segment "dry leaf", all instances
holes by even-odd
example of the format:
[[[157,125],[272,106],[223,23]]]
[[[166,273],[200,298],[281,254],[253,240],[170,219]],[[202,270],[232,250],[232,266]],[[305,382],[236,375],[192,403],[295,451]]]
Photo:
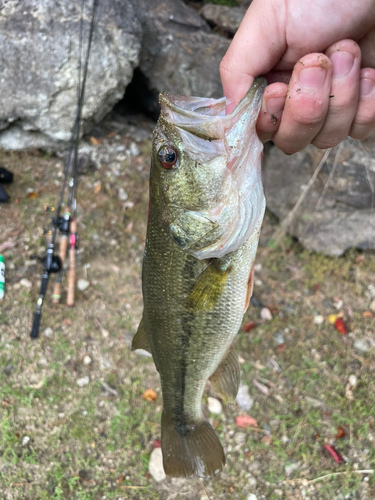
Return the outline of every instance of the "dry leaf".
[[[236,417],[235,422],[237,426],[242,428],[246,428],[250,426],[254,427],[258,427],[257,421],[252,417],[248,415],[244,414],[246,415],[240,415]]]
[[[341,426],[338,426],[337,431],[337,433],[335,437],[337,439],[342,439],[346,437],[347,433]]]
[[[242,328],[244,332],[248,332],[256,328],[257,324],[253,321],[248,321],[250,322],[245,323]]]
[[[144,399],[148,401],[155,401],[157,398],[157,393],[152,389],[148,389],[144,392],[143,397]]]
[[[94,194],[98,194],[101,190],[101,183],[100,181],[96,183],[95,182],[94,189]]]
[[[90,142],[95,146],[99,145],[102,141],[101,139],[96,138],[93,136],[90,137]]]
[[[365,311],[364,313],[363,311],[363,316],[366,317],[373,318],[374,316],[372,312],[370,311]]]
[[[273,439],[271,435],[267,435],[265,436],[261,439],[261,443],[262,442],[268,446],[269,446],[273,443],[272,442]]]
[[[27,195],[27,198],[32,199],[34,199],[38,197],[39,195],[39,193],[34,191],[31,192],[30,191]]]

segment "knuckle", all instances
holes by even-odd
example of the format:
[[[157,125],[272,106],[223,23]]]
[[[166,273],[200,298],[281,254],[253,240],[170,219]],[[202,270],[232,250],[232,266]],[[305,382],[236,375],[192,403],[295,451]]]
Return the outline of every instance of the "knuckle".
[[[312,106],[297,106],[292,109],[292,114],[293,120],[297,126],[312,127],[321,123],[324,119],[326,115],[326,106],[320,103],[312,103]]]
[[[336,146],[344,139],[345,139],[346,135],[342,135],[344,136],[336,137],[323,137],[315,138],[311,143],[316,147],[319,149],[325,149],[332,148]]]
[[[374,122],[371,126],[362,126],[357,123],[355,123],[352,128],[350,135],[353,139],[361,140],[365,139],[371,135],[375,130],[375,126]]]

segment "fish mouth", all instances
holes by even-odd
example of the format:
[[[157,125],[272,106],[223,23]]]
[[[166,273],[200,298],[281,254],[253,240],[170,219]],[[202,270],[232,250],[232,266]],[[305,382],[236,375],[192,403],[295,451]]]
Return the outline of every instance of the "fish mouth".
[[[230,115],[225,115],[226,98],[217,99],[179,96],[167,93],[160,94],[161,113],[160,120],[178,132],[184,145],[184,152],[192,159],[203,165],[220,157],[224,165],[223,181],[226,177],[226,192],[223,199],[214,207],[204,215],[213,222],[223,227],[223,236],[220,241],[193,253],[196,258],[201,259],[220,257],[235,250],[259,229],[265,211],[265,201],[261,178],[261,163],[263,146],[256,133],[256,124],[266,83],[265,78],[261,77],[255,80],[246,94]]]
[[[225,115],[226,98],[215,99],[211,98],[188,97],[162,92],[159,96],[159,102],[161,106],[161,120],[166,122],[170,125],[186,131],[196,136],[209,141],[223,139],[226,131],[244,112],[259,95],[262,94],[267,82],[263,76],[255,79],[252,85],[246,94],[231,114]]]

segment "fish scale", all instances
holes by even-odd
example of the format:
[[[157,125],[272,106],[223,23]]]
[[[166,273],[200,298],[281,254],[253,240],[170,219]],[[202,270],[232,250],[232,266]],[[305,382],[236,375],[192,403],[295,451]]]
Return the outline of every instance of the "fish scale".
[[[162,110],[154,135],[150,179],[150,209],[142,276],[144,307],[142,322],[133,341],[133,348],[143,348],[150,351],[160,375],[163,399],[161,436],[164,468],[169,476],[214,476],[222,469],[225,459],[221,444],[210,424],[203,418],[201,401],[206,383],[212,376],[212,385],[225,399],[234,399],[238,390],[239,378],[239,365],[231,345],[240,327],[252,288],[251,277],[264,210],[264,199],[260,176],[261,146],[254,130],[265,82],[258,79],[232,114],[227,117],[222,116],[222,100],[218,101],[222,126],[205,127],[209,120],[219,120],[214,114],[214,102],[210,99],[210,115],[201,115],[205,112],[204,99],[196,101],[199,112],[192,111],[188,98],[175,97],[180,107],[173,103],[174,96],[161,96]],[[229,190],[241,188],[235,181],[251,178],[253,192],[247,194],[251,199],[241,199],[241,205],[226,205],[227,198],[236,199]],[[230,149],[226,140],[236,126],[239,136]],[[215,129],[215,138],[206,137],[203,131]],[[189,121],[188,132],[178,133]],[[212,147],[221,152],[221,156],[212,155]],[[219,147],[211,142],[222,141]],[[202,154],[197,157],[198,145]]]

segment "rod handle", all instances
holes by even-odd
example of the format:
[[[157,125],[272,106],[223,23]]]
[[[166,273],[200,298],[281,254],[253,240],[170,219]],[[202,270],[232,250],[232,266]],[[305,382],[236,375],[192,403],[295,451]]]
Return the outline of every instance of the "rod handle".
[[[57,281],[56,281],[54,285],[53,295],[52,297],[52,301],[54,304],[58,304],[60,300],[61,296],[61,283]]]
[[[40,311],[36,311],[34,315],[34,318],[32,328],[30,335],[30,337],[34,339],[39,337],[39,326],[41,317],[41,313]]]
[[[66,235],[61,236],[59,254],[61,261],[63,267],[65,260],[67,254],[68,240],[68,236]]]
[[[69,257],[69,266],[67,282],[68,280],[67,304],[69,306],[73,306],[75,297],[75,277],[76,255],[76,250],[75,246],[77,235],[77,223],[75,219],[72,219],[71,224],[70,230],[71,230],[70,236]]]

